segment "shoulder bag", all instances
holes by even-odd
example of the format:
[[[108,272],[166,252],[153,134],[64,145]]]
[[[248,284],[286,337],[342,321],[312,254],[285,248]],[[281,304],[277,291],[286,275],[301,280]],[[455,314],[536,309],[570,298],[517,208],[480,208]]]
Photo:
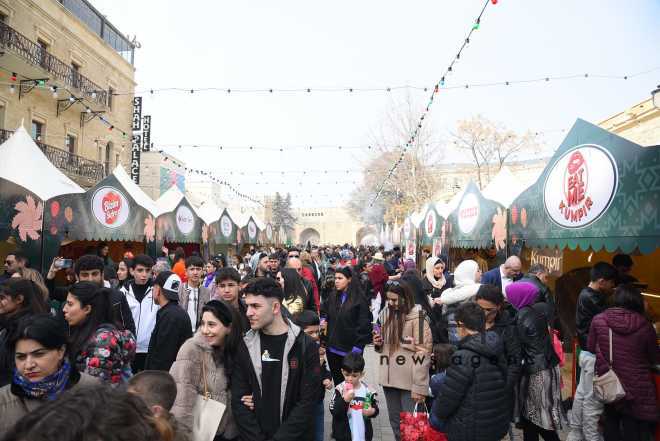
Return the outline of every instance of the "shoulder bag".
[[[204,390],[204,395],[197,394],[193,410],[193,441],[213,441],[226,408],[226,405],[218,401],[211,399],[208,390],[206,367],[206,358],[203,354],[202,361],[202,371]]]
[[[602,376],[594,375],[593,384],[593,389],[595,397],[598,398],[601,402],[609,404],[620,400],[625,397],[626,393],[618,377],[612,368],[613,355],[612,346],[612,329],[608,327],[609,333],[609,370],[604,374]]]

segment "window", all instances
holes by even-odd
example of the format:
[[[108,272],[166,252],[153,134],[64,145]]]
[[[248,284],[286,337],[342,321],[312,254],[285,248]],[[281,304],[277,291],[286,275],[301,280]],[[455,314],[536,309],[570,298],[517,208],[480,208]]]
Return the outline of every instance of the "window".
[[[112,110],[113,103],[113,99],[114,89],[111,87],[108,88],[107,106]]]
[[[72,135],[68,134],[66,137],[66,146],[69,153],[74,154],[76,153],[76,137]]]
[[[43,142],[44,134],[44,124],[41,122],[33,120],[32,122],[31,133],[34,140],[38,142]]]
[[[43,67],[47,68],[47,53],[49,45],[43,40],[39,39],[38,38],[37,43],[40,47],[39,59],[40,63]]]
[[[111,172],[111,165],[110,161],[112,154],[113,145],[112,142],[108,142],[106,146],[104,165],[105,167],[106,175],[109,175]]]
[[[5,23],[7,23],[7,19],[9,17],[5,14],[1,12],[0,13],[0,22]]]
[[[71,83],[74,88],[80,88],[80,65],[72,61],[71,66],[72,70],[71,71]]]

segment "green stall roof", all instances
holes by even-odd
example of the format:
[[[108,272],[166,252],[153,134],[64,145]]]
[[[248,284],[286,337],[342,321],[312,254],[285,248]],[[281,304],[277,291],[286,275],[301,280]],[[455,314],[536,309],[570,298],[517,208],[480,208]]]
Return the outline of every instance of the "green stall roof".
[[[512,203],[509,218],[511,243],[521,242],[530,247],[554,247],[574,249],[586,249],[630,252],[638,248],[643,253],[652,253],[660,244],[660,146],[643,147],[585,121],[578,119],[536,182]]]

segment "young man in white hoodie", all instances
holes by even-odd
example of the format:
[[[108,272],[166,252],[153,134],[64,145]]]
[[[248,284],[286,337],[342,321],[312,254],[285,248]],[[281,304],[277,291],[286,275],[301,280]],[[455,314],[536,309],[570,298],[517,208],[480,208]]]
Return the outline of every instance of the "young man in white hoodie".
[[[135,324],[137,345],[135,358],[132,364],[133,372],[136,373],[143,370],[145,364],[148,351],[150,338],[156,322],[156,315],[160,306],[154,304],[152,293],[151,272],[154,262],[152,258],[147,255],[141,254],[134,257],[130,271],[133,278],[130,284],[122,289],[130,308]]]

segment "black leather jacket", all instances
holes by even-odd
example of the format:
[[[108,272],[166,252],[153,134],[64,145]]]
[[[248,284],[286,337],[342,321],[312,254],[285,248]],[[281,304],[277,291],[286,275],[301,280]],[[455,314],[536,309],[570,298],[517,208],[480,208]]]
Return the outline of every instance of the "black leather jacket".
[[[535,303],[535,304],[524,307],[518,311],[517,319],[517,328],[520,341],[524,373],[530,374],[556,366],[559,360],[554,350],[548,327],[548,306],[543,303]]]
[[[577,300],[576,313],[576,331],[580,347],[585,350],[587,346],[587,339],[589,330],[593,317],[602,312],[606,309],[606,295],[587,287],[580,292]]]

